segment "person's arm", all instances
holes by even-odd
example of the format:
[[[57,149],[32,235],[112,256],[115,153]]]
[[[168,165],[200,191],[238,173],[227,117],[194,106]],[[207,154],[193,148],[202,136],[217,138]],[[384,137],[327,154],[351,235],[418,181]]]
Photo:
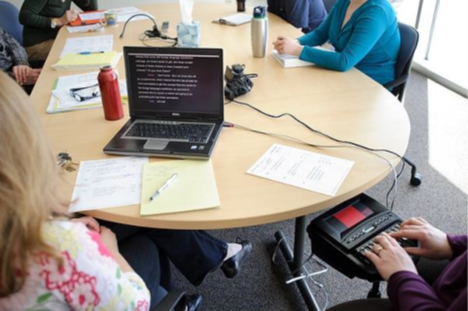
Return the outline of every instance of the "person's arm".
[[[39,14],[42,10],[47,4],[49,0],[25,0],[20,10],[19,16],[19,20],[22,25],[32,27],[34,28],[49,29],[51,28],[51,18],[43,16]]]
[[[335,52],[325,51],[308,46],[304,47],[299,57],[303,60],[312,62],[322,67],[338,71],[346,71],[352,68],[364,58],[374,46],[386,30],[387,20],[387,16],[382,8],[376,6],[371,15],[367,14],[358,20],[349,41],[345,47],[341,52]],[[307,41],[299,39],[300,44]],[[321,26],[317,30],[311,33],[312,36]],[[318,44],[323,44],[319,42]]]
[[[114,235],[110,230],[100,225],[100,233],[86,228],[84,224],[75,224],[69,223],[69,225],[76,235],[72,240],[79,244],[75,246],[71,245],[72,249],[68,252],[73,256],[72,251],[78,252],[73,259],[75,267],[79,268],[81,274],[87,277],[94,279],[92,290],[99,298],[98,304],[95,309],[101,309],[111,308],[112,304],[121,310],[127,310],[136,309],[140,305],[142,310],[148,309],[150,304],[150,294],[143,280],[133,270],[127,262],[118,252],[117,243]],[[84,307],[79,304],[79,299],[73,299],[71,305],[72,309],[81,309]],[[71,295],[78,298],[81,293],[78,286],[75,291],[71,291]],[[71,244],[67,244],[65,239],[62,249],[68,249]]]
[[[415,273],[406,271],[402,271],[392,274],[388,282],[387,290],[388,296],[395,310],[405,311],[408,310],[433,310],[435,311],[440,310],[458,310],[456,309],[447,309],[429,284],[422,279],[422,277]]]
[[[451,260],[452,260],[462,255],[467,249],[467,241],[468,239],[467,235],[447,235],[447,239],[452,250],[453,254]]]
[[[2,38],[6,45],[10,53],[9,53],[12,59],[13,65],[14,66],[22,65],[27,66],[29,66],[28,57],[26,52],[23,47],[19,44],[17,40],[10,35],[4,31],[2,31]]]
[[[98,10],[98,1],[96,0],[73,0],[73,1],[81,10],[85,11],[89,11]]]

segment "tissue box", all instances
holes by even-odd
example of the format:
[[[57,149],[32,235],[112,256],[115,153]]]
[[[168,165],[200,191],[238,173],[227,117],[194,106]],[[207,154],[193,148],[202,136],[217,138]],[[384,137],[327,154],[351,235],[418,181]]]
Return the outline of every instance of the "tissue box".
[[[177,26],[178,47],[200,47],[200,36],[201,38],[200,29],[200,24],[198,21],[194,21],[190,24],[179,23]]]

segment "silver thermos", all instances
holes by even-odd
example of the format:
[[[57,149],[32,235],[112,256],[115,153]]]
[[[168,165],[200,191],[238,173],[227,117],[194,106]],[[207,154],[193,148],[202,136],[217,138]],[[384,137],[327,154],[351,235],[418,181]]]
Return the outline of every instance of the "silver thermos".
[[[251,24],[251,41],[253,56],[256,57],[261,58],[265,57],[268,35],[268,20],[266,16],[266,8],[263,6],[256,6],[253,11],[253,16]]]

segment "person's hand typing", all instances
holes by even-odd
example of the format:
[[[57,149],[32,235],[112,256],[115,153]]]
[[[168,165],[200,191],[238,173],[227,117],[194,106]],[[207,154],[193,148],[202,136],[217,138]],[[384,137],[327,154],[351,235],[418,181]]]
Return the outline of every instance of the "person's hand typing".
[[[99,224],[94,218],[86,216],[83,217],[71,219],[72,222],[81,223],[83,223],[88,229],[99,233],[101,232],[101,228]]]
[[[438,260],[453,258],[453,252],[447,239],[447,234],[434,227],[421,217],[416,218],[412,218],[401,223],[399,231],[389,234],[393,237],[398,239],[404,237],[409,239],[418,240],[420,243],[420,248],[410,247],[404,249],[410,254]]]
[[[273,42],[274,47],[279,53],[284,54],[288,54],[298,56],[301,54],[303,48],[304,47],[300,45],[298,40],[285,37],[279,36],[275,42]]]
[[[27,83],[28,76],[30,75],[32,70],[29,66],[23,65],[17,65],[12,68],[13,73],[18,84],[23,85]]]
[[[403,248],[398,243],[396,240],[384,232],[379,236],[375,238],[375,244],[371,252],[366,252],[365,255],[375,266],[382,278],[388,281],[392,274],[401,271],[409,271],[417,274],[416,268],[412,260]]]

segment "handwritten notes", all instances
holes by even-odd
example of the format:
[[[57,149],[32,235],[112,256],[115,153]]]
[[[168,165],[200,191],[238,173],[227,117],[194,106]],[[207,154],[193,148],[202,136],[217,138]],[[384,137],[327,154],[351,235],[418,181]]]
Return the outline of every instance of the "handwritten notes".
[[[69,38],[68,37],[66,41],[60,57],[61,58],[68,54],[77,54],[83,52],[108,52],[112,51],[113,45],[113,35],[103,35],[101,36],[90,36]]]
[[[141,185],[143,165],[148,162],[147,158],[130,157],[122,158],[87,161],[81,162],[72,198],[72,203],[70,208],[70,212],[86,211],[113,207],[139,204],[141,196]]]
[[[310,152],[277,144],[275,144],[250,168],[247,173],[286,184],[316,192],[331,196],[334,196],[348,174],[354,162],[324,155]]]

